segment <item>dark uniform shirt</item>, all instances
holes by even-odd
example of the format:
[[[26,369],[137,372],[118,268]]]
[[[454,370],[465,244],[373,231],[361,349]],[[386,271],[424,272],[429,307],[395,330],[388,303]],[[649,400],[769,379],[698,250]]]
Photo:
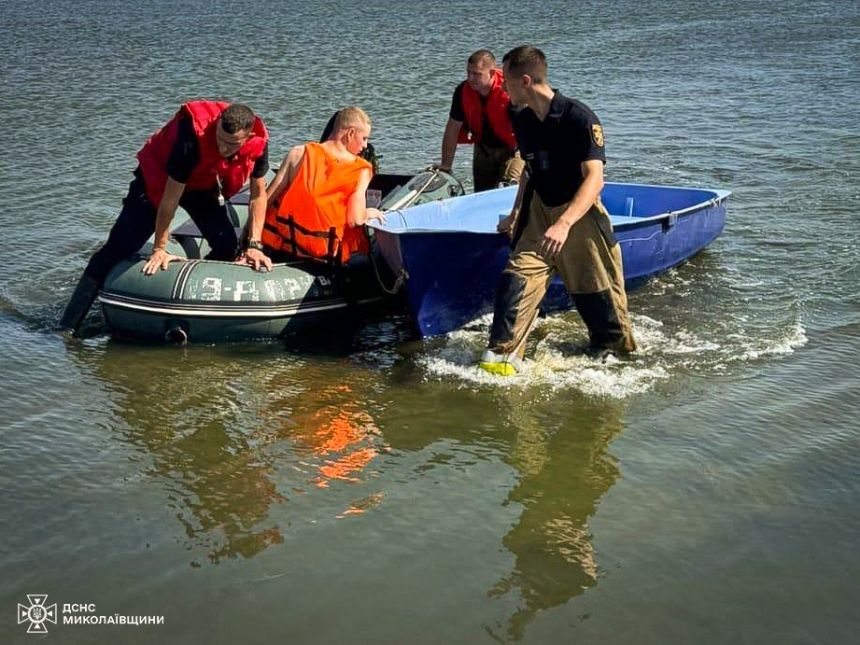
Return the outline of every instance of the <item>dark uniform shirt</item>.
[[[198,163],[200,159],[199,143],[190,116],[180,119],[177,130],[177,138],[173,146],[166,165],[167,174],[178,183],[186,184],[194,168]],[[256,178],[263,177],[269,171],[268,152],[268,142],[261,155],[255,162],[251,177]]]
[[[509,148],[496,134],[492,127],[488,118],[486,110],[484,108],[483,115],[482,137],[480,143],[487,147],[494,148]],[[462,81],[455,89],[453,94],[451,108],[449,114],[450,118],[456,121],[464,122],[468,129],[468,124],[463,106],[462,95],[463,89],[466,82]],[[479,96],[482,106],[485,107],[488,97]],[[513,119],[513,113],[509,106],[509,113]]]
[[[602,127],[596,114],[580,101],[568,98],[555,91],[547,116],[541,121],[533,110],[527,107],[518,112],[513,121],[514,132],[522,157],[528,164],[530,176],[529,186],[534,189],[547,206],[557,206],[570,202],[583,181],[581,162],[595,159],[606,163]]]

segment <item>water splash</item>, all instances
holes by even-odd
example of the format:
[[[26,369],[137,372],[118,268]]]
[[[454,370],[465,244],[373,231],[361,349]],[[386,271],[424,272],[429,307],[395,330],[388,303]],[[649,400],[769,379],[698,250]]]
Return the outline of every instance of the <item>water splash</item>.
[[[524,371],[513,377],[504,377],[487,373],[476,367],[477,357],[486,344],[491,316],[483,317],[466,328],[450,333],[440,345],[430,347],[416,359],[428,380],[445,380],[463,387],[500,387],[514,389],[546,388],[553,392],[572,389],[591,397],[622,399],[648,391],[661,381],[667,381],[682,373],[723,373],[733,364],[744,365],[754,361],[790,354],[807,343],[806,331],[799,317],[784,327],[780,333],[766,335],[742,329],[743,320],[733,321],[735,329],[717,332],[710,325],[675,326],[645,315],[633,315],[632,319],[639,349],[632,357],[597,356],[587,350],[585,329],[574,313],[539,320],[530,340]]]

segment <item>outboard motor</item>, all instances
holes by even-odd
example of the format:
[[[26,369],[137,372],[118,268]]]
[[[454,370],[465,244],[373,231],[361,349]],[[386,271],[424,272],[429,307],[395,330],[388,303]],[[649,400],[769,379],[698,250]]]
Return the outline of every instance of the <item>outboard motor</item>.
[[[382,211],[397,210],[429,202],[462,195],[466,192],[459,180],[449,173],[436,169],[424,171],[414,176],[404,185],[399,187],[392,191],[384,198],[379,207]]]

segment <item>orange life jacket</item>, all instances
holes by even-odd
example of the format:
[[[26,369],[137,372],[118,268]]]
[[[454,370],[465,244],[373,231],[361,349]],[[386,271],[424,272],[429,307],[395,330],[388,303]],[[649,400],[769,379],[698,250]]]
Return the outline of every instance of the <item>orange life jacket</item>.
[[[364,234],[361,227],[351,228],[347,222],[347,204],[349,196],[354,193],[364,171],[372,169],[370,163],[358,157],[350,162],[339,161],[320,144],[310,142],[305,145],[304,155],[297,174],[289,188],[268,208],[261,240],[266,247],[298,257],[314,257],[336,262],[345,262],[353,251],[361,250],[362,245],[356,236]]]
[[[508,110],[510,99],[509,95],[502,89],[503,79],[503,72],[496,67],[493,77],[491,89],[486,101],[482,102],[479,93],[466,82],[463,86],[461,97],[466,120],[461,128],[458,137],[458,143],[472,144],[482,141],[484,115],[485,111],[491,126],[497,137],[512,149],[516,147],[516,142]]]
[[[350,227],[348,225],[344,231],[342,246],[346,255],[344,259],[348,259],[353,253],[369,253],[370,249],[370,243],[364,226]]]
[[[224,102],[206,101],[195,101],[183,104],[171,121],[150,137],[137,155],[150,201],[157,207],[162,198],[168,177],[166,167],[172,148],[177,139],[178,125],[182,118],[190,117],[197,136],[200,158],[185,185],[186,190],[207,190],[213,188],[220,178],[223,195],[225,199],[237,193],[249,178],[256,161],[262,154],[268,140],[268,131],[257,116],[252,129],[253,134],[239,150],[229,158],[222,157],[218,150],[216,131],[218,118],[229,104]]]

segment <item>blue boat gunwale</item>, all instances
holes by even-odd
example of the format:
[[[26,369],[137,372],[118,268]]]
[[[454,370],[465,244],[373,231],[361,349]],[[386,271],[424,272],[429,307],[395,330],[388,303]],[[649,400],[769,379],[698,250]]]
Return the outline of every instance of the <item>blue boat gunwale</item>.
[[[664,186],[659,185],[631,184],[624,183],[615,185],[665,189],[665,190],[710,193],[715,196],[678,210],[669,210],[653,215],[644,216],[611,214],[613,226],[617,224],[622,225],[629,223],[652,223],[673,216],[679,216],[700,211],[705,208],[716,206],[729,197],[733,192],[722,189],[710,189]]]
[[[640,216],[610,213],[611,223],[615,229],[632,227],[640,224],[645,225],[676,217],[698,212],[706,208],[719,205],[731,195],[732,191],[721,189],[670,186],[664,185],[619,182],[606,182],[606,187],[619,188],[638,188],[648,190],[658,189],[681,193],[707,193],[710,197],[677,210],[668,210],[651,215]],[[372,221],[367,224],[371,228],[397,235],[404,235],[428,233],[447,235],[451,234],[504,235],[492,229],[446,228],[439,228],[423,226],[410,226],[407,222],[402,226],[393,226],[389,222],[383,223]],[[440,204],[445,204],[455,200],[459,202],[470,197],[487,196],[483,193],[474,193],[427,203],[413,208],[430,210],[434,205],[438,208]],[[400,213],[398,209],[386,212],[387,217]],[[498,190],[516,192],[516,187],[512,186]]]

